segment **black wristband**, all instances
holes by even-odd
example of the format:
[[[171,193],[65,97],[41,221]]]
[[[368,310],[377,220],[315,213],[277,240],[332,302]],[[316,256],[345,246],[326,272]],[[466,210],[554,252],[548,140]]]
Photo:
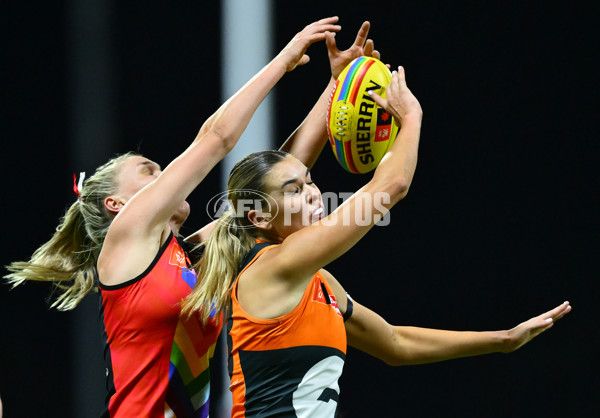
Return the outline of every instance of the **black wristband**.
[[[344,322],[348,320],[351,316],[353,312],[353,302],[350,296],[347,293],[347,305],[346,310],[342,316],[343,316],[343,318]]]

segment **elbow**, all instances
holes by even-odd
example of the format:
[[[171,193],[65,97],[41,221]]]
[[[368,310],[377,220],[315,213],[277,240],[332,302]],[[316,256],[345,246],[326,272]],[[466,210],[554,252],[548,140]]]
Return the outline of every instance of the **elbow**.
[[[386,365],[394,367],[403,366],[411,364],[410,355],[405,346],[405,344],[402,338],[398,333],[398,329],[395,329],[391,336],[390,340],[391,344],[381,351],[378,358],[383,361]]]
[[[381,357],[380,358],[386,365],[394,367],[404,366],[412,364],[410,360],[405,357],[404,353],[399,352],[395,352]]]
[[[384,358],[386,359],[382,359],[387,366],[396,367],[404,365],[403,362],[398,359],[392,358]]]
[[[409,190],[411,182],[411,176],[403,174],[395,173],[392,175],[380,173],[376,171],[374,176],[370,183],[375,191],[387,193],[390,197],[390,202],[392,205],[405,198]]]
[[[229,130],[225,129],[221,129],[217,126],[213,126],[205,132],[200,134],[195,141],[199,141],[203,138],[212,142],[215,146],[215,151],[224,156],[230,152],[233,149],[237,142],[236,136]]]
[[[211,130],[217,138],[221,146],[225,153],[229,153],[233,149],[236,144],[239,137],[230,132],[226,130],[219,129],[218,126]]]
[[[388,188],[391,198],[392,202],[397,202],[405,198],[408,193],[410,186],[410,181],[405,177],[399,177],[392,180],[387,188]]]
[[[231,151],[237,143],[248,124],[249,120],[244,122],[236,114],[233,110],[227,109],[227,106],[224,110],[219,111],[209,131],[217,138],[223,150],[227,153]]]

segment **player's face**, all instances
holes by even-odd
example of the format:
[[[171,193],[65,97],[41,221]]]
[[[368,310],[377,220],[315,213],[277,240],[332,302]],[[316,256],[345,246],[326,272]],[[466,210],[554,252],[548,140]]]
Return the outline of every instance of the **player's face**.
[[[275,165],[267,177],[265,191],[272,199],[277,206],[277,213],[270,221],[274,231],[280,241],[289,235],[321,219],[324,214],[321,194],[317,186],[313,183],[309,169],[293,156],[287,156],[285,159]]]
[[[119,195],[128,200],[144,187],[155,180],[161,172],[160,166],[148,159],[141,156],[133,156],[123,161],[117,178],[119,186],[118,193]]]
[[[154,181],[161,174],[162,170],[158,164],[142,156],[133,156],[123,161],[117,177],[119,188],[117,194],[126,201],[130,200],[136,193],[146,186]],[[189,205],[185,200],[179,206],[174,216],[179,221],[183,222],[188,215],[190,210]]]

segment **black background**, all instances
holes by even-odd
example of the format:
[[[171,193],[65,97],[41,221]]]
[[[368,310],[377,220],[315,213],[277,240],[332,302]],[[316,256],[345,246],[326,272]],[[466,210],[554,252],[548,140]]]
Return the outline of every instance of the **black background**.
[[[328,267],[356,300],[378,312],[391,323],[449,329],[505,329],[570,299],[575,310],[552,329],[514,354],[498,354],[429,365],[393,368],[350,348],[341,384],[341,416],[408,416],[429,417],[584,416],[591,413],[598,346],[598,230],[595,201],[599,190],[597,168],[597,33],[592,25],[599,12],[597,2],[512,2],[368,2],[304,1],[275,3],[275,54],[305,25],[321,17],[338,14],[343,28],[337,37],[340,48],[349,46],[363,20],[372,21],[371,35],[385,63],[405,66],[408,84],[424,109],[419,165],[408,197],[393,209],[390,227],[376,227],[349,253]],[[65,208],[74,200],[71,173],[95,168],[71,166],[69,143],[69,76],[66,2],[10,2],[3,4],[3,57],[2,178],[4,231],[0,265],[26,258],[50,236]],[[113,2],[111,36],[115,55],[117,151],[138,150],[164,166],[187,146],[202,123],[220,105],[220,8],[218,2],[152,2]],[[29,284],[10,291],[5,284],[0,290],[0,390],[6,417],[73,416],[71,314],[47,310],[48,285]],[[276,138],[284,139],[302,120],[328,81],[328,65],[324,43],[310,47],[311,63],[285,76],[276,89]],[[340,168],[327,148],[312,173],[322,191],[354,191],[370,177],[350,175]],[[205,223],[204,204],[220,190],[220,172],[216,168],[189,199],[194,211],[183,234]],[[97,165],[110,157],[99,155]]]

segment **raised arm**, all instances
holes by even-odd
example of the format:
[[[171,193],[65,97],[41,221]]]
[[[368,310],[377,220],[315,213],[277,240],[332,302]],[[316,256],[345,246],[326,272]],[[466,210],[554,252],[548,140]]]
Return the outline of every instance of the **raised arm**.
[[[187,197],[209,172],[235,145],[258,106],[283,75],[297,66],[307,63],[310,58],[304,53],[312,43],[325,39],[325,33],[339,30],[336,17],[330,17],[313,23],[307,26],[293,38],[279,54],[233,96],[222,105],[203,128],[190,146],[160,173],[156,173],[156,179],[146,186],[124,203],[115,202],[115,209],[118,213],[109,229],[102,252],[98,261],[99,270],[108,269],[111,274],[114,270],[111,260],[123,257],[113,257],[114,254],[128,254],[128,258],[137,260],[129,271],[121,276],[129,277],[141,268],[137,264],[147,267],[147,253],[152,256],[160,243],[157,237],[164,237],[165,229],[174,214]],[[100,275],[115,277],[122,275],[105,274]]]
[[[205,133],[201,133],[185,151],[170,164],[158,178],[134,198],[128,208],[131,213],[141,211],[145,214],[143,222],[147,228],[161,227],[170,217],[179,204],[184,200],[206,175],[233,147],[243,132],[258,106],[283,75],[297,66],[307,63],[309,59],[305,52],[311,44],[324,39],[327,32],[337,30],[336,17],[321,20],[306,27],[294,37],[280,53],[232,97],[219,108],[212,123]],[[132,215],[128,221],[140,219],[137,215]]]
[[[364,22],[361,26],[353,43],[348,49],[340,51],[337,46],[334,32],[327,32],[326,41],[331,71],[331,77],[327,86],[320,96],[316,103],[302,123],[287,139],[280,149],[293,155],[309,168],[313,166],[327,141],[326,114],[332,90],[339,75],[352,60],[361,56],[370,56],[380,59],[380,53],[374,49],[373,40],[367,39],[370,27],[370,22]]]
[[[331,77],[326,87],[311,110],[303,121],[281,146],[280,149],[293,155],[305,165],[310,168],[314,165],[327,142],[326,115],[330,97],[332,90],[339,75],[348,64],[354,59],[361,56],[371,56],[380,60],[380,53],[374,49],[374,44],[371,39],[367,39],[370,27],[370,22],[364,22],[360,28],[353,44],[346,50],[339,50],[335,40],[335,32],[326,32],[326,42],[331,72]],[[199,243],[207,239],[212,231],[216,221],[213,221],[194,233],[186,237],[186,241]],[[206,130],[212,124],[212,120],[208,120],[202,129]]]
[[[375,101],[393,115],[397,123],[401,127],[394,144],[381,161],[370,181],[326,218],[288,236],[281,245],[277,254],[271,255],[278,258],[273,266],[281,277],[303,280],[315,271],[336,259],[355,245],[390,208],[407,194],[416,168],[422,113],[419,103],[407,87],[403,68],[401,66],[398,71],[393,73],[391,81],[386,90],[387,101],[373,93]]]

